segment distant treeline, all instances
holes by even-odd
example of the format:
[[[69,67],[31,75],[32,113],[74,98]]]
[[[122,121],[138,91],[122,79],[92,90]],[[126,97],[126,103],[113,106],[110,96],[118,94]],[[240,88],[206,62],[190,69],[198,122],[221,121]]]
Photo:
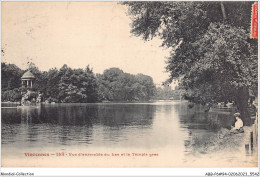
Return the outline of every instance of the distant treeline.
[[[154,97],[155,100],[178,100],[182,99],[183,95],[182,94],[182,90],[178,88],[180,87],[175,87],[173,91],[172,87],[166,84],[160,87],[156,87],[156,93]]]
[[[30,71],[34,74],[35,78],[34,84],[32,90],[42,93],[43,101],[47,100],[57,102],[73,103],[77,102],[81,103],[88,102],[113,101],[146,101],[155,97],[156,92],[156,88],[152,78],[149,76],[141,74],[133,75],[134,74],[124,73],[121,69],[115,68],[111,68],[104,71],[103,74],[94,74],[91,68],[88,66],[84,69],[73,69],[64,64],[59,70],[55,68],[51,69],[48,71],[40,71],[34,64],[30,64]],[[1,94],[2,101],[20,101],[22,96],[21,95],[21,78],[25,71],[13,64],[1,63],[2,75]]]

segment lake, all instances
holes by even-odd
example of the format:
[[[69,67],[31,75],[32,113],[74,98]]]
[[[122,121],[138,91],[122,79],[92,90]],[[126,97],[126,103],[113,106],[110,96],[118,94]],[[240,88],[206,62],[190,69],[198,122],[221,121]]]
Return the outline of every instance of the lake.
[[[68,104],[64,103],[56,104],[43,104],[38,108],[4,108],[6,105],[2,104],[1,114],[2,118],[2,165],[13,166],[19,165],[26,166],[110,166],[100,157],[88,157],[87,160],[82,157],[72,157],[71,153],[110,153],[110,156],[105,158],[110,161],[111,166],[201,166],[207,166],[208,161],[217,161],[220,166],[224,165],[241,164],[241,159],[244,163],[252,165],[252,157],[246,155],[243,149],[239,148],[237,153],[232,152],[232,148],[225,148],[224,150],[216,151],[219,147],[219,130],[231,126],[232,115],[224,114],[221,116],[211,113],[206,113],[204,107],[196,105],[192,108],[188,108],[188,102],[182,101],[172,101],[170,102],[138,103],[82,103]],[[47,153],[52,154],[56,157],[27,157],[24,153]],[[111,153],[122,153],[131,154],[131,157],[120,157],[120,164],[117,158],[111,157]],[[158,154],[151,157],[135,157],[133,153],[141,154],[148,153]],[[203,156],[204,161],[200,161]],[[55,159],[56,163],[50,159]],[[146,161],[151,161],[151,165]],[[201,163],[196,165],[193,163]]]

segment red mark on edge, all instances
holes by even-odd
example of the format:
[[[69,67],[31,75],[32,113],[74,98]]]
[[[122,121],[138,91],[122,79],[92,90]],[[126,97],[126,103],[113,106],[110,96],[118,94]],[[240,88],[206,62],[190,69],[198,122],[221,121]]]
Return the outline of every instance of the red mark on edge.
[[[252,38],[256,38],[257,40],[258,36],[258,3],[256,2],[252,5],[252,9],[251,24],[251,33],[250,37]]]

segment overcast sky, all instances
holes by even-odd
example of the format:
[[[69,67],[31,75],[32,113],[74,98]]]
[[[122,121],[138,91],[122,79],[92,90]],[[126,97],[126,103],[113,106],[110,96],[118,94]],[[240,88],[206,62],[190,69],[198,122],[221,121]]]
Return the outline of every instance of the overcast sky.
[[[5,51],[4,57],[2,54],[2,61],[15,64],[21,68],[26,69],[26,64],[29,60],[33,62],[38,66],[40,70],[47,70],[54,67],[60,68],[64,63],[73,68],[84,68],[89,64],[93,69],[95,73],[101,73],[106,69],[113,67],[119,67],[122,71],[134,74],[141,73],[152,76],[156,84],[164,81],[169,77],[165,70],[165,58],[170,52],[160,47],[161,42],[157,39],[147,42],[145,42],[139,37],[132,36],[130,32],[130,17],[126,15],[127,7],[120,5],[116,2],[2,2],[2,47]]]

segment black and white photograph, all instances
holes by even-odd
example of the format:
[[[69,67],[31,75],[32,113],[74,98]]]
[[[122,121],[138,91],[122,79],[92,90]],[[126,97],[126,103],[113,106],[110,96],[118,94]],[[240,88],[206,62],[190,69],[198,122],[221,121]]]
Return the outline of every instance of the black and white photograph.
[[[1,1],[1,167],[258,167],[258,3],[253,1],[87,1],[12,1]]]

